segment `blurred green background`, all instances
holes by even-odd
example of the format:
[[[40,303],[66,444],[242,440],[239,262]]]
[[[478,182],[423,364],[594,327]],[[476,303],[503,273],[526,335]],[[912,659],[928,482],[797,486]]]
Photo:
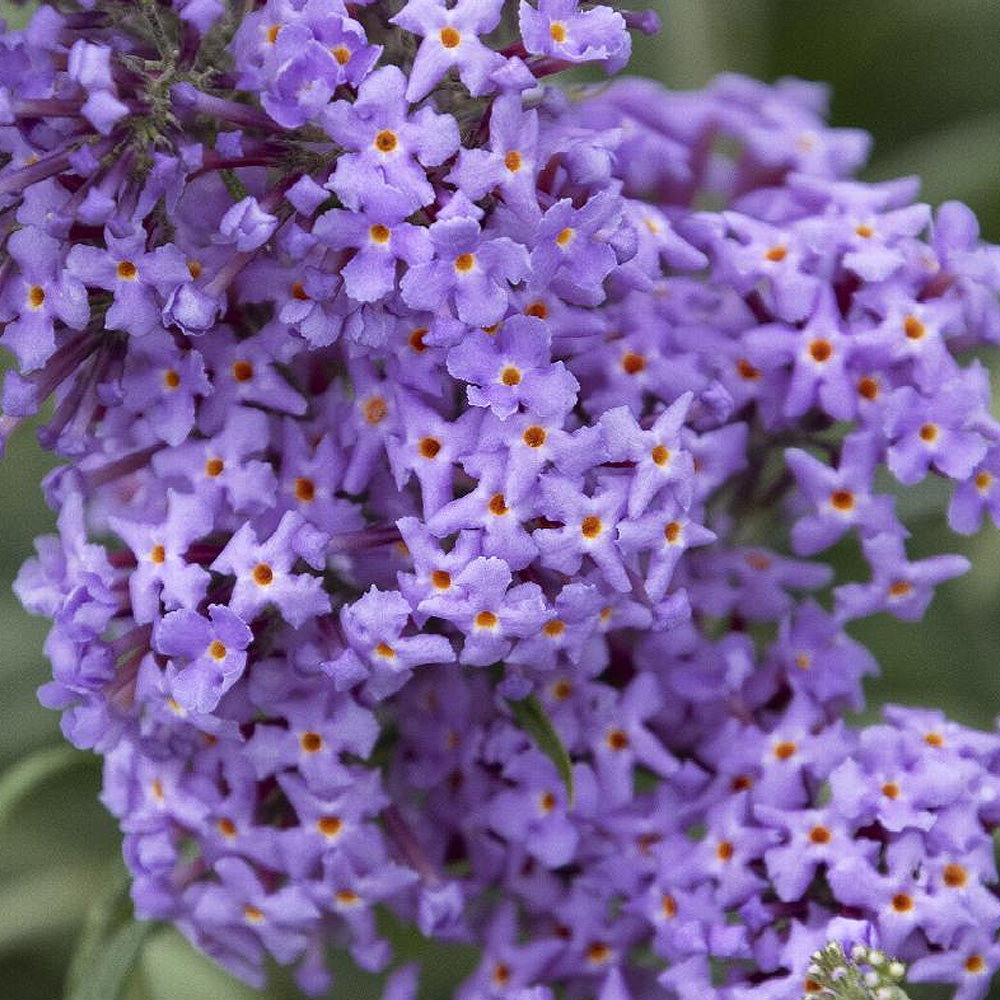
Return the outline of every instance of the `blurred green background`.
[[[927,202],[961,198],[978,211],[986,237],[1000,240],[1000,2],[996,0],[673,0],[659,5],[665,28],[659,39],[638,39],[633,70],[679,87],[699,86],[720,70],[737,70],[768,80],[792,74],[831,83],[833,124],[863,126],[875,136],[875,155],[866,176],[872,179],[919,173]],[[119,840],[114,826],[96,800],[100,773],[93,758],[77,753],[72,762],[5,813],[0,803],[0,1000],[54,1000],[62,996],[67,966],[93,901],[118,871]],[[884,675],[872,685],[872,701],[899,700],[943,707],[960,721],[989,727],[1000,710],[997,670],[1000,640],[1000,533],[988,529],[973,539],[952,538],[940,524],[947,491],[931,488],[906,500],[914,556],[949,548],[973,559],[973,573],[943,588],[922,625],[910,626],[882,617],[855,630],[879,657]],[[24,614],[8,588],[36,536],[54,524],[37,486],[50,461],[36,447],[31,431],[22,428],[0,469],[0,775],[34,750],[59,745],[58,719],[38,705],[33,692],[49,673],[41,651],[47,625]],[[195,954],[177,934],[158,930],[141,948],[127,995],[132,1000],[239,1000],[257,996]],[[468,969],[468,955],[425,961],[423,997],[443,1000],[453,968]],[[333,995],[359,1000],[378,995],[371,981],[344,973]],[[297,995],[287,981],[278,979],[266,994],[276,1000]],[[404,939],[402,950],[419,960],[431,954],[422,942]],[[0,10],[15,25],[23,22],[27,9],[0,2]]]

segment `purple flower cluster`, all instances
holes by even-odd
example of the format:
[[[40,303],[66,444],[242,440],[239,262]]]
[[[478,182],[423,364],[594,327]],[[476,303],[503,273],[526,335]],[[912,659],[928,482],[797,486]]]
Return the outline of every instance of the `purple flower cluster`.
[[[386,909],[437,939],[479,945],[483,957],[460,999],[776,1000],[820,990],[807,969],[828,940],[884,948],[911,965],[911,978],[956,983],[961,1000],[981,998],[1000,959],[993,829],[1000,824],[1000,736],[969,731],[931,712],[889,707],[882,723],[857,732],[844,725],[876,663],[845,627],[879,611],[918,620],[940,584],[967,569],[958,555],[912,558],[887,478],[908,487],[933,474],[954,488],[948,522],[961,533],[1000,517],[1000,439],[986,371],[968,350],[1000,342],[1000,249],[983,244],[968,208],[914,204],[914,182],[857,183],[868,137],[824,124],[824,89],[789,79],[770,86],[729,75],[690,95],[627,79],[570,98],[541,80],[581,61],[617,71],[654,17],[566,0],[411,0],[407,3],[265,0],[240,19],[216,0],[41,6],[25,31],[0,35],[0,342],[19,362],[3,380],[0,442],[53,399],[40,440],[67,461],[44,483],[60,532],[41,539],[15,586],[27,609],[53,619],[43,703],[61,711],[66,738],[105,756],[104,802],[120,821],[138,915],[166,919],[247,982],[263,984],[266,959],[295,965],[303,990],[325,991],[330,945],[376,972],[393,962],[376,917]],[[859,542],[871,579],[841,581],[817,556],[846,536]],[[518,721],[526,704],[550,724],[559,752]],[[385,995],[412,998],[417,976],[401,969]]]

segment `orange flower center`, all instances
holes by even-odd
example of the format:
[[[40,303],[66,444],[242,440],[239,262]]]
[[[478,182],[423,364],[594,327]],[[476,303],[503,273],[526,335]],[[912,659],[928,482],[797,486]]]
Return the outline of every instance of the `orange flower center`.
[[[914,902],[911,896],[905,893],[901,892],[896,894],[892,897],[891,904],[893,910],[898,913],[905,913],[911,911],[914,906]]]
[[[630,375],[635,375],[643,371],[646,366],[646,361],[645,357],[637,353],[629,351],[623,357],[621,363],[623,370]]]
[[[607,734],[606,741],[607,746],[612,750],[617,752],[629,748],[630,742],[627,733],[620,729],[613,729]]]
[[[608,961],[612,953],[611,948],[603,942],[594,942],[588,947],[587,954],[588,962],[594,965],[602,965]]]
[[[307,753],[312,754],[319,752],[323,746],[323,740],[320,734],[309,731],[303,733],[300,738],[300,745],[303,751]]]
[[[879,394],[879,384],[874,378],[867,376],[859,380],[856,387],[859,394],[865,399],[869,401],[875,400]]]
[[[536,425],[532,425],[525,429],[522,438],[524,444],[531,448],[536,448],[540,447],[545,443],[547,435],[545,429]]]
[[[819,338],[814,340],[810,343],[809,350],[810,356],[818,363],[824,363],[830,359],[834,353],[833,348],[829,341],[825,339]]]
[[[949,863],[944,867],[942,875],[945,885],[952,888],[960,888],[965,886],[968,879],[968,875],[966,870],[962,865],[955,863]]]
[[[246,360],[237,360],[232,365],[231,370],[232,376],[235,381],[242,383],[249,381],[254,377],[254,368],[252,363]]]
[[[851,491],[844,489],[840,489],[831,493],[830,500],[831,505],[836,509],[840,511],[845,512],[852,510],[855,504],[855,498]]]
[[[418,450],[422,457],[429,460],[434,459],[441,450],[441,443],[434,437],[427,436],[421,439],[418,445]]]
[[[383,129],[378,132],[375,137],[374,142],[375,147],[382,153],[390,153],[394,151],[399,143],[396,134],[392,131],[388,129]]]
[[[331,815],[320,817],[316,823],[317,829],[325,836],[329,838],[334,838],[340,833],[343,827],[343,822],[339,817]]]
[[[658,466],[663,467],[670,461],[671,453],[669,449],[662,445],[656,445],[652,450],[651,455],[653,462]]]
[[[559,701],[563,701],[569,697],[572,693],[573,689],[571,682],[563,679],[556,682],[552,689],[552,693],[554,698]]]
[[[388,407],[386,402],[382,396],[373,396],[366,401],[363,407],[363,415],[366,422],[373,426],[379,424],[386,416],[388,412]]]
[[[315,496],[315,485],[312,479],[305,477],[296,477],[294,488],[296,498],[302,502],[310,502],[314,500]]]

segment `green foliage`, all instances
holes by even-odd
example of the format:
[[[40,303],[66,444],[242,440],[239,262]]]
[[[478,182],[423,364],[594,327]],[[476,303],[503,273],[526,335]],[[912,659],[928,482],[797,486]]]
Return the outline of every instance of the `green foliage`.
[[[532,694],[522,699],[508,701],[514,720],[519,727],[530,736],[538,748],[553,762],[566,789],[570,808],[573,804],[574,792],[572,765],[569,755],[544,707],[536,696]]]
[[[81,1000],[91,991],[88,984],[95,980],[94,971],[100,962],[110,936],[130,919],[129,890],[130,879],[121,861],[116,861],[114,869],[100,893],[95,897],[85,915],[82,928],[66,975],[65,993],[76,1000]]]
[[[15,811],[20,802],[49,777],[79,762],[80,756],[70,745],[60,744],[39,750],[19,760],[0,775],[0,828]]]
[[[116,929],[89,958],[86,970],[79,978],[79,984],[68,996],[68,1000],[124,1000],[144,944],[154,926],[146,922],[127,921]]]

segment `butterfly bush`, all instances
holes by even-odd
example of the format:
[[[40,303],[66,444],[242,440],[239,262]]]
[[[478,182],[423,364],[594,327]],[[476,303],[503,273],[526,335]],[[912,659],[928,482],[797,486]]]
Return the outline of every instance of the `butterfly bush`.
[[[429,939],[477,946],[481,958],[458,999],[774,1000],[829,994],[839,955],[891,955],[913,980],[951,982],[962,1000],[982,997],[1000,960],[1000,905],[991,831],[1000,824],[1000,738],[953,723],[935,710],[889,706],[875,725],[848,727],[877,664],[848,629],[877,612],[919,620],[939,585],[968,569],[959,555],[915,553],[894,498],[932,475],[952,489],[947,521],[961,534],[1000,518],[1000,438],[980,349],[1000,341],[1000,250],[981,242],[972,212],[954,201],[931,213],[911,178],[872,184],[851,179],[868,155],[866,134],[825,124],[826,90],[791,78],[769,85],[726,74],[700,92],[676,93],[639,78],[559,88],[542,81],[586,62],[613,74],[628,61],[631,31],[655,31],[655,15],[563,0],[373,0],[79,2],[41,5],[24,31],[0,33],[0,344],[15,358],[3,381],[0,442],[41,412],[40,442],[64,460],[43,485],[59,522],[15,582],[24,606],[54,622],[45,646],[54,676],[39,692],[71,742],[104,757],[103,802],[120,822],[137,915],[168,921],[235,974],[260,987],[269,961],[294,965],[303,990],[324,992],[332,947],[372,972],[394,968],[386,920],[415,924]],[[869,567],[853,579],[822,557],[846,538]],[[417,971],[403,966],[385,996],[413,997]]]

